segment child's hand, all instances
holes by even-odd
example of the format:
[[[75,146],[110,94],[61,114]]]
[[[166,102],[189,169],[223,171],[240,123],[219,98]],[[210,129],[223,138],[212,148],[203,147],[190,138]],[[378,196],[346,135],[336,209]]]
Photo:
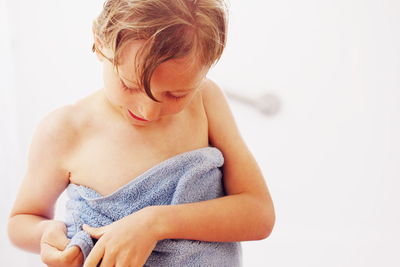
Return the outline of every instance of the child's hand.
[[[78,267],[82,266],[83,260],[83,255],[79,247],[73,246],[66,250],[64,249],[68,244],[70,240],[66,236],[66,227],[64,223],[60,221],[52,221],[50,225],[46,229],[42,236],[41,241],[41,259],[47,266],[52,267]]]
[[[156,233],[152,228],[153,224],[149,216],[144,210],[139,210],[141,211],[132,214],[104,227],[94,228],[86,225],[82,226],[85,231],[98,240],[85,261],[84,267],[96,267],[101,261],[101,267],[127,266],[134,267],[142,267],[145,263],[156,245],[158,240]]]

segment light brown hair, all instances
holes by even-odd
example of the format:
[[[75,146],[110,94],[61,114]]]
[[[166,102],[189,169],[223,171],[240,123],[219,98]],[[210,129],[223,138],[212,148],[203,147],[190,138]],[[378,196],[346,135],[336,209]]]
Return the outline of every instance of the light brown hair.
[[[101,54],[117,67],[123,49],[130,40],[146,40],[136,56],[135,61],[136,70],[139,78],[139,84],[150,98],[158,102],[151,93],[150,86],[150,79],[156,68],[165,61],[190,55],[194,55],[200,64],[209,68],[220,59],[226,43],[227,25],[227,7],[224,0],[109,0],[104,3],[104,8],[93,24],[93,31],[101,46],[111,49],[113,53],[113,58],[106,57],[94,43],[92,50]]]

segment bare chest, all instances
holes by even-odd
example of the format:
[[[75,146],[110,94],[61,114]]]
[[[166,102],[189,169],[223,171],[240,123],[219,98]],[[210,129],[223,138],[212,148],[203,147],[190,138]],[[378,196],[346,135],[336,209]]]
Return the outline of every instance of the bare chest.
[[[95,190],[103,196],[109,195],[128,183],[147,170],[165,160],[178,154],[199,148],[208,146],[208,132],[206,115],[199,113],[192,113],[176,121],[161,132],[144,135],[127,134],[115,129],[105,129],[101,131],[88,134],[81,141],[68,158],[67,164],[70,174],[70,182],[76,184],[86,186]]]

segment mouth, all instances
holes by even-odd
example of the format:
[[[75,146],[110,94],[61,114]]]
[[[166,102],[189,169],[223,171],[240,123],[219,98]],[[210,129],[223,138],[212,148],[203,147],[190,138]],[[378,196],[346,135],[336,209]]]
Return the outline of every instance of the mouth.
[[[135,115],[128,109],[128,111],[131,116],[132,117],[137,120],[144,121],[148,121],[148,120],[141,118]]]

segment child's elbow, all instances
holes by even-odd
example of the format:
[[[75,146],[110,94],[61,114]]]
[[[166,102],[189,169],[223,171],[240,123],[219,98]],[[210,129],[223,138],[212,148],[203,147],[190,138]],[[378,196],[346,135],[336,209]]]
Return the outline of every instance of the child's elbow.
[[[15,224],[13,219],[14,219],[13,217],[9,217],[7,224],[7,233],[9,241],[15,246],[18,246],[18,241],[15,234],[16,230],[15,229]]]
[[[265,239],[270,236],[274,227],[275,223],[275,213],[272,209],[269,210],[263,214],[262,223],[263,221],[262,226],[260,230],[260,234],[258,240],[262,240]]]
[[[259,240],[262,240],[267,238],[271,235],[274,225],[274,221],[272,222],[268,221],[268,224],[267,222],[265,228],[264,226],[261,232]]]

